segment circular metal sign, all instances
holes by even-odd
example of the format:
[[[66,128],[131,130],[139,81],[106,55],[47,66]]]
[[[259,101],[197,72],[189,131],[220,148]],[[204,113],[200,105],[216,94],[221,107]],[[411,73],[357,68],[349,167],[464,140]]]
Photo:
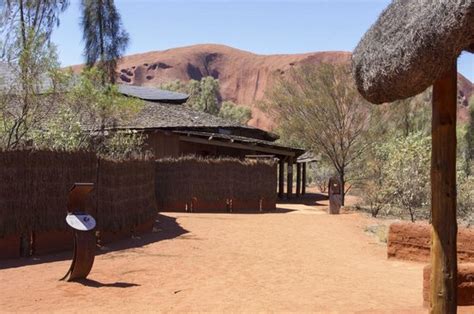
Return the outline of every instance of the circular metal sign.
[[[87,214],[68,214],[66,217],[66,221],[69,226],[77,230],[82,231],[89,231],[95,228],[96,224],[96,223],[95,219],[91,216]]]

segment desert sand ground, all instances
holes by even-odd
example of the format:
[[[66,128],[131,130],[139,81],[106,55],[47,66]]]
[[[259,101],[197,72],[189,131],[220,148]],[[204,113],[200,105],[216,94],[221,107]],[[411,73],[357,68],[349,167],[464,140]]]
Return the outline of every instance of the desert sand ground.
[[[385,246],[363,231],[366,226],[374,223],[373,219],[359,213],[345,213],[338,216],[330,216],[323,211],[328,201],[305,200],[306,204],[279,204],[277,213],[259,214],[210,214],[160,213],[154,234],[123,241],[102,249],[88,280],[77,283],[58,282],[69,266],[70,253],[66,253],[33,259],[0,262],[0,312],[149,312],[153,311],[174,312],[273,312],[402,313],[425,313],[422,303],[422,264],[387,260]],[[461,312],[470,312],[466,307]]]

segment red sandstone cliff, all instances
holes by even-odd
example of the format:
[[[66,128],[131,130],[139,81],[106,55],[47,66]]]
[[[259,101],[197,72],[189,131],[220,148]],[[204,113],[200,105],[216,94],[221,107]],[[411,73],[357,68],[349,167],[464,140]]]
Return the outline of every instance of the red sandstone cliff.
[[[301,54],[259,55],[222,45],[204,44],[166,50],[137,54],[124,57],[119,64],[119,82],[137,85],[157,86],[164,82],[177,79],[185,81],[192,79],[199,79],[204,76],[212,76],[220,80],[221,92],[223,100],[231,100],[240,105],[249,106],[252,110],[254,118],[250,121],[251,125],[266,129],[273,127],[272,119],[257,107],[256,103],[264,98],[265,92],[270,88],[275,77],[283,75],[292,67],[305,63],[317,64],[321,62],[335,64],[342,64],[350,62],[351,52],[317,52]],[[459,86],[462,93],[468,98],[473,92],[473,84],[460,74]],[[461,121],[467,117],[467,110],[461,107],[460,114]]]
[[[250,124],[261,128],[268,129],[272,127],[271,119],[257,108],[256,103],[264,97],[266,90],[270,87],[275,76],[282,75],[292,67],[306,62],[313,63],[345,63],[349,62],[351,54],[347,52],[322,52],[302,54],[272,55],[259,55],[225,46],[219,45],[198,45],[193,46],[133,55],[123,58],[119,65],[119,81],[130,84],[155,86],[167,81],[177,79],[181,80],[198,79],[204,76],[212,76],[220,80],[221,92],[223,100],[231,100],[238,104],[251,107],[253,112],[253,118]]]

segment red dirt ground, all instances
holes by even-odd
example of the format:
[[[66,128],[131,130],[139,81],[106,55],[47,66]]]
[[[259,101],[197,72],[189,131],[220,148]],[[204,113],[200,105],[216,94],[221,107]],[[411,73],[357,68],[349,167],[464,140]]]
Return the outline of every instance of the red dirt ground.
[[[69,266],[68,254],[52,255],[34,260],[0,262],[0,280],[2,287],[0,298],[0,312],[132,312],[155,311],[178,312],[200,311],[213,312],[291,312],[424,313],[422,293],[424,264],[420,263],[386,260],[386,247],[364,232],[364,227],[377,221],[360,214],[348,213],[332,217],[323,211],[325,201],[319,201],[320,207],[294,204],[280,204],[277,213],[263,214],[207,214],[163,213],[159,217],[155,232],[140,239],[125,240],[106,249],[97,258],[89,279],[80,283],[58,282]],[[469,313],[469,308],[461,308],[461,312]]]

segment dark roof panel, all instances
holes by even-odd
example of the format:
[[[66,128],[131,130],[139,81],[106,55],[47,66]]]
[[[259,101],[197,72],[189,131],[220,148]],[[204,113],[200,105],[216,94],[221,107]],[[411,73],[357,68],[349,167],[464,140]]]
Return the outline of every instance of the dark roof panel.
[[[135,97],[143,100],[160,102],[177,103],[182,103],[186,102],[189,97],[188,95],[181,93],[164,90],[156,88],[119,84],[118,87],[119,92],[127,96]]]

